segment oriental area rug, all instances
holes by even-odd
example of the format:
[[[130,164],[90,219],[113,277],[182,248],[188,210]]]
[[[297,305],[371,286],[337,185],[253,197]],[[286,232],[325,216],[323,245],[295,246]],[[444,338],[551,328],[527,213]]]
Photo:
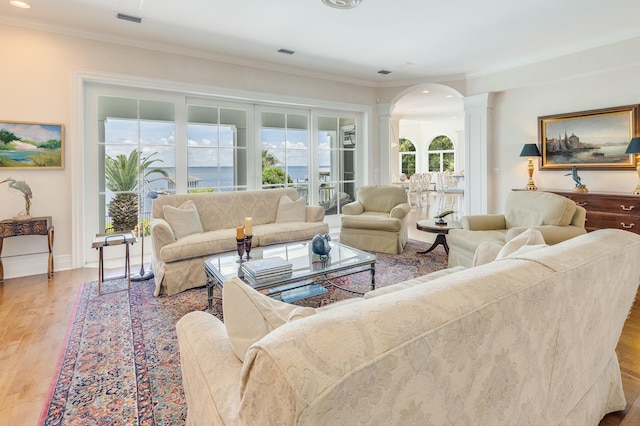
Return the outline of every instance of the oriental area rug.
[[[130,425],[179,425],[185,423],[187,408],[182,386],[179,352],[175,324],[186,313],[196,310],[205,310],[207,305],[206,288],[198,288],[168,297],[154,297],[154,280],[134,282],[130,291],[117,291],[97,296],[97,281],[84,284],[80,290],[67,335],[67,340],[60,355],[58,371],[52,382],[49,398],[42,412],[40,424],[49,425],[125,424]],[[426,255],[416,255],[416,251],[424,250],[426,244],[410,240],[401,256],[376,253],[376,287],[386,286],[445,268],[447,260],[441,247]],[[367,291],[370,286],[370,274],[363,273],[341,278],[336,284],[355,291]],[[314,306],[355,296],[348,292],[333,288],[329,293],[295,303],[307,306]],[[126,287],[125,279],[103,282],[103,293]],[[222,319],[222,302],[217,298],[212,313]]]

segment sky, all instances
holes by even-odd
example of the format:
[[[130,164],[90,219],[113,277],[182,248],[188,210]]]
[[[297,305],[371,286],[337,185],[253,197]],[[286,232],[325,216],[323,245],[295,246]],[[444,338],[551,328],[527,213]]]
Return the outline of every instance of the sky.
[[[223,149],[233,147],[234,128],[230,126],[219,126],[191,124],[188,127],[188,146],[196,149],[189,150],[188,158],[189,167],[202,167],[214,165],[219,156],[220,166],[233,166],[233,149]],[[293,130],[275,129],[263,128],[261,132],[261,146],[275,154],[283,162],[279,166],[284,166],[284,151],[286,146],[288,166],[307,166],[308,158],[309,132],[305,130]],[[143,158],[157,151],[155,158],[163,159],[162,163],[154,163],[155,167],[175,167],[175,127],[173,122],[141,121],[140,132],[140,144]],[[113,157],[119,154],[129,154],[133,146],[138,144],[137,120],[109,119],[105,123],[105,138],[107,154]],[[327,132],[320,132],[319,155],[319,165],[327,167],[330,163],[330,139]]]

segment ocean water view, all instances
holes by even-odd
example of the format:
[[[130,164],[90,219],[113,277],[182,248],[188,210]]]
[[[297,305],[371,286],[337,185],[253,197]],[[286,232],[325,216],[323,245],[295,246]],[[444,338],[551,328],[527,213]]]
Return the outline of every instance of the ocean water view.
[[[196,186],[197,188],[226,187],[230,187],[234,185],[233,167],[222,167],[218,168],[206,167],[192,167],[188,169],[190,178],[198,179]],[[287,171],[293,182],[303,182],[308,179],[308,166],[291,166]],[[151,188],[155,190],[168,189],[169,183],[164,179],[154,180],[161,176],[158,174],[153,174],[149,176]],[[163,167],[168,173],[170,178],[175,178],[175,167]]]

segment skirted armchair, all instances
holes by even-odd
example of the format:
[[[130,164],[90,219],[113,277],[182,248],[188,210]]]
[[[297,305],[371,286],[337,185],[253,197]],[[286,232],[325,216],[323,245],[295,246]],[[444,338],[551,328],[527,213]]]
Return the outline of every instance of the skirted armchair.
[[[408,239],[407,220],[407,214],[412,210],[405,191],[403,187],[385,186],[364,186],[357,189],[356,194],[356,200],[343,206],[342,211],[340,241],[345,244],[362,250],[395,254],[401,253]]]
[[[507,196],[504,208],[504,214],[496,214],[463,216],[462,221],[463,228],[450,230],[447,236],[447,242],[450,248],[448,260],[449,267],[460,266],[469,267],[474,266],[474,256],[478,247],[483,243],[492,242],[498,250],[508,242],[529,228],[534,228],[541,232],[545,244],[552,245],[585,233],[586,210],[568,198],[552,193],[540,191],[512,191]]]

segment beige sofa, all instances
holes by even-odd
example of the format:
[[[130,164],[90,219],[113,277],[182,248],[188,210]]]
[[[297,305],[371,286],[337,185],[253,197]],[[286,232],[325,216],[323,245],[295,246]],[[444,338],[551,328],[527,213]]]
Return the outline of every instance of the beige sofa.
[[[206,312],[191,312],[177,322],[184,389],[188,406],[187,424],[194,425],[303,425],[335,424],[436,425],[596,425],[605,414],[626,406],[615,349],[624,323],[634,300],[640,280],[640,235],[606,228],[553,245],[472,268],[460,267],[372,291],[367,298],[340,302],[312,312],[288,312],[289,317],[296,316],[249,346],[243,362],[236,356],[225,324]]]
[[[349,246],[368,251],[396,254],[402,253],[408,239],[407,216],[411,209],[405,189],[401,187],[387,186],[372,186],[360,186],[356,192],[356,200],[343,206],[341,222],[340,241]]]
[[[556,194],[539,191],[512,191],[507,196],[502,214],[463,216],[462,221],[463,229],[453,229],[448,232],[447,241],[449,247],[448,262],[449,267],[459,266],[472,267],[475,251],[482,243],[493,242],[499,246],[504,244],[528,228],[533,227],[541,232],[546,243],[551,245],[585,233],[586,210],[571,200]]]
[[[292,188],[251,191],[197,193],[178,195],[163,195],[152,202],[151,236],[153,247],[152,269],[155,276],[155,295],[165,294],[170,295],[189,289],[205,285],[204,261],[214,254],[236,250],[236,227],[244,225],[246,217],[253,217],[252,246],[256,247],[286,242],[311,239],[315,235],[328,233],[329,227],[324,221],[324,209],[317,206],[307,206],[305,198],[299,199],[297,191]],[[184,211],[179,208],[189,201],[195,206],[195,218],[190,219],[190,210]],[[173,221],[167,215],[174,217]]]

